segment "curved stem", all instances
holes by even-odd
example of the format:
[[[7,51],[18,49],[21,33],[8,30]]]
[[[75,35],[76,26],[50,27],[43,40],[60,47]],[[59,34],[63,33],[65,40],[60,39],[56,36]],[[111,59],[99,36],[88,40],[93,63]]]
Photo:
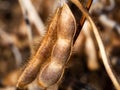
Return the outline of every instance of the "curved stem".
[[[108,74],[113,83],[117,90],[120,90],[120,86],[118,81],[116,77],[115,76],[115,75],[112,70],[112,69],[109,64],[105,49],[102,41],[97,28],[95,24],[90,16],[87,12],[83,7],[79,1],[77,0],[71,0],[82,12],[86,17],[90,23],[93,29],[94,34],[96,38],[100,51],[102,58],[103,63]]]

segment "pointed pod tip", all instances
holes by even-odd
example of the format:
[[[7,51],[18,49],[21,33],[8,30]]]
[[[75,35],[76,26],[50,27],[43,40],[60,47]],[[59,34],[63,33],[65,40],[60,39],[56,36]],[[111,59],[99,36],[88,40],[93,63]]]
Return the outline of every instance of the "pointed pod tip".
[[[18,81],[16,85],[17,88],[20,89],[25,88],[26,84],[22,82],[19,80]]]
[[[16,86],[18,89],[19,89],[24,87],[25,86],[20,83],[17,83]]]

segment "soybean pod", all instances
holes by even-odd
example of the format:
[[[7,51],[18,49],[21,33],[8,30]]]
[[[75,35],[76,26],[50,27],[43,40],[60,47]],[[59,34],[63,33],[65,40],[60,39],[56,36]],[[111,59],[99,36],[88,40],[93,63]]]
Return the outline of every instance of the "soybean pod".
[[[41,66],[41,64],[43,64],[47,58],[49,58],[51,54],[52,50],[53,47],[56,41],[56,37],[57,37],[56,35],[57,31],[56,27],[58,18],[60,12],[60,8],[58,8],[52,20],[51,21],[51,22],[47,29],[48,29],[48,31],[45,36],[41,42],[41,44],[38,49],[37,51],[31,60],[28,64],[27,66],[21,75],[18,81],[17,86],[18,87],[22,88],[33,81],[36,77],[38,73]]]
[[[62,76],[64,72],[65,65],[69,59],[69,58],[71,54],[73,43],[74,33],[75,35],[76,29],[76,22],[74,17],[70,9],[67,4],[64,4],[61,11],[60,16],[58,20],[59,21],[57,25],[57,40],[53,48],[50,59],[48,63],[44,64],[40,71],[39,75],[38,76],[38,83],[40,87],[45,88],[46,88],[54,84],[58,83]]]

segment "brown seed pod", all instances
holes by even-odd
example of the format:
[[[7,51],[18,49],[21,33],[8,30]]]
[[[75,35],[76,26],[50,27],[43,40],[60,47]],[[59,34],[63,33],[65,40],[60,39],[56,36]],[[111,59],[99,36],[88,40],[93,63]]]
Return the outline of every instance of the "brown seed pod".
[[[20,77],[17,84],[18,87],[22,88],[26,85],[30,83],[34,80],[37,75],[37,73],[38,73],[42,63],[47,59],[50,57],[52,50],[53,45],[55,44],[56,39],[57,35],[56,37],[57,30],[56,27],[58,18],[60,11],[60,9],[58,8],[50,24],[47,29],[48,29],[48,32],[47,33],[41,42],[41,44],[37,51],[31,60],[28,64],[27,66]]]
[[[57,25],[57,40],[54,46],[52,51],[51,56],[48,61],[50,61],[46,64],[44,64],[40,71],[40,73],[38,77],[38,83],[40,87],[45,88],[46,88],[56,83],[60,80],[62,76],[64,71],[65,65],[69,59],[69,58],[71,54],[71,50],[72,48],[74,35],[76,31],[76,22],[74,17],[72,13],[67,4],[64,4],[62,8],[62,10],[60,16],[58,20],[59,21]]]

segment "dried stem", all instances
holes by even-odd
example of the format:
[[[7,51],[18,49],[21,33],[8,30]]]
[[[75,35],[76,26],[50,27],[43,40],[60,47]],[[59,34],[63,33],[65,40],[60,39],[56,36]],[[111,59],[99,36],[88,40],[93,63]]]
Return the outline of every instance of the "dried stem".
[[[120,90],[120,86],[118,81],[116,77],[115,78],[115,74],[114,74],[110,65],[108,61],[108,60],[105,50],[103,43],[100,36],[98,32],[98,30],[92,19],[85,9],[83,7],[79,1],[77,0],[71,0],[82,12],[86,17],[90,23],[93,28],[93,31],[95,35],[98,45],[100,49],[100,52],[102,57],[103,63],[108,74],[114,85],[117,90]]]
[[[20,3],[22,7],[23,10],[24,8],[23,12],[25,13],[26,10],[28,13],[29,18],[32,23],[34,23],[37,29],[39,34],[42,36],[44,36],[45,32],[44,27],[44,25],[37,12],[31,2],[31,0],[19,0]]]
[[[22,62],[22,57],[20,52],[18,48],[14,45],[11,47],[11,49],[14,55],[16,61],[16,65],[17,67],[21,66]]]
[[[88,0],[87,4],[86,5],[86,9],[89,10],[93,0]],[[81,27],[83,25],[86,18],[84,15],[83,15],[80,21]]]
[[[91,27],[91,26],[88,21],[86,21],[83,27],[83,29],[82,29],[86,37],[85,45],[85,49],[87,56],[88,62],[87,60],[88,64],[88,68],[91,70],[95,70],[99,68],[99,65],[97,61],[97,54],[93,40],[91,36],[91,33],[90,32],[92,28]],[[91,53],[90,54],[90,52],[91,52]]]
[[[8,44],[12,51],[14,55],[16,62],[16,66],[19,67],[20,66],[22,62],[22,58],[21,54],[19,50],[14,43],[13,39],[8,35],[7,34],[7,33],[0,29],[0,36],[4,42],[4,43]]]
[[[112,29],[116,29],[118,31],[114,31],[117,32],[120,36],[120,25],[116,22],[108,18],[105,14],[101,14],[99,17],[99,21],[103,24],[103,26],[107,27],[112,30]]]
[[[76,12],[77,10],[75,10],[73,9],[73,13],[75,15],[75,18],[77,16],[76,21],[77,23],[80,23],[80,24],[78,24],[78,27],[74,38],[74,42],[73,43],[75,43],[77,38],[81,30],[81,29],[84,23],[84,21],[85,21],[86,17],[84,15],[81,16],[81,15],[78,14],[78,12]],[[86,4],[85,4],[85,8],[88,10],[89,10],[93,0],[87,0]],[[79,15],[79,16],[78,16]],[[79,18],[78,18],[79,17]],[[80,20],[79,20],[80,19]]]
[[[28,13],[23,2],[21,1],[23,0],[19,0],[20,5],[22,10],[25,21],[26,22],[27,30],[28,34],[27,32],[28,36],[29,44],[31,52],[32,54],[32,45],[31,47],[33,39],[32,33],[32,29],[31,24],[28,17]]]

